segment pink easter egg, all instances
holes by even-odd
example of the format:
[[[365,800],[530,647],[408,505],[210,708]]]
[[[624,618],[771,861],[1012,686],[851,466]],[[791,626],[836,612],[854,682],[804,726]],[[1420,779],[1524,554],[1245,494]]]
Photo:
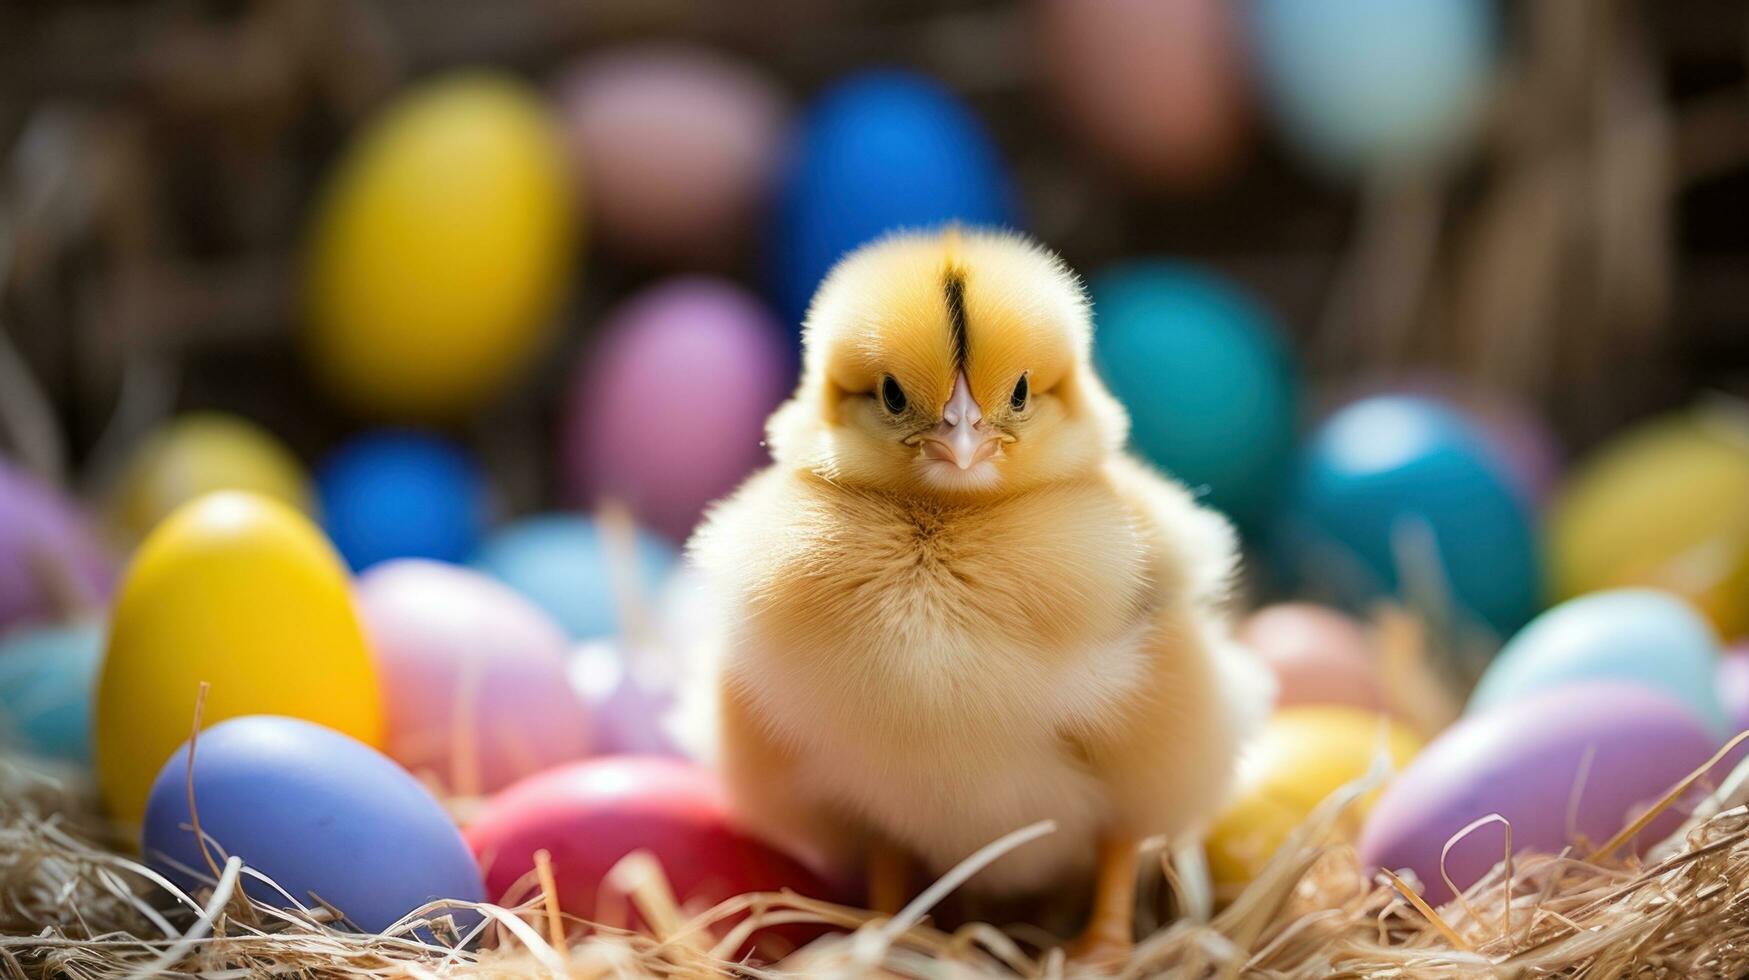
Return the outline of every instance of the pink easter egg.
[[[568,642],[561,629],[534,605],[506,587],[472,570],[420,558],[380,563],[359,579],[356,591],[385,694],[386,753],[412,771],[431,776],[453,792],[469,795],[496,790],[520,778],[589,752],[590,719],[583,702],[568,683],[565,664]]]
[[[1249,118],[1243,37],[1236,6],[1223,0],[1102,0],[1096,4],[1068,0],[1047,0],[1039,5],[1038,37],[1048,71],[1047,80],[1067,118],[1092,146],[1142,183],[1168,186],[1203,184],[1231,168],[1246,140]]]
[[[1286,603],[1266,607],[1251,615],[1241,626],[1238,638],[1252,648],[1274,670],[1279,682],[1278,708],[1296,705],[1325,704],[1348,705],[1373,710],[1384,710],[1385,702],[1368,639],[1358,623],[1336,610],[1309,603]]]
[[[724,495],[769,458],[763,446],[764,422],[793,382],[793,364],[788,339],[757,299],[732,283],[712,278],[690,277],[667,280],[631,297],[609,315],[597,345],[576,368],[561,430],[563,477],[572,495],[588,505],[614,499],[628,505],[645,525],[683,541],[708,503]]]
[[[563,77],[557,88],[562,124],[598,236],[609,246],[639,257],[716,264],[729,260],[759,222],[783,148],[786,102],[774,82],[755,68],[713,51],[673,43],[619,48],[589,57]]]

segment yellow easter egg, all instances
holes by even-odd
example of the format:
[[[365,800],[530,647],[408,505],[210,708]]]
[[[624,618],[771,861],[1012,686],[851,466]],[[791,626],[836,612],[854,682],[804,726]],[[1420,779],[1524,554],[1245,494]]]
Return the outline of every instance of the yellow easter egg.
[[[570,264],[575,233],[571,189],[559,137],[538,94],[510,77],[473,70],[426,83],[383,110],[340,162],[313,225],[307,274],[307,342],[316,369],[338,394],[366,413],[399,418],[437,418],[464,413],[500,390],[530,360],[549,331]]]
[[[1367,773],[1381,744],[1399,769],[1422,748],[1422,740],[1403,725],[1375,712],[1343,705],[1288,708],[1276,714],[1242,756],[1234,798],[1212,827],[1206,842],[1211,874],[1219,885],[1237,885],[1249,881],[1259,872],[1295,828],[1331,793]],[[1376,791],[1347,809],[1337,830],[1350,838],[1357,833],[1367,810],[1377,795]]]
[[[1630,429],[1583,460],[1553,501],[1548,523],[1551,575],[1557,600],[1625,585],[1655,586],[1682,595],[1704,611],[1727,639],[1749,630],[1749,422],[1736,409],[1715,405],[1658,417]]]
[[[219,412],[196,412],[180,416],[149,435],[135,451],[113,490],[110,509],[111,520],[129,539],[140,539],[176,508],[200,495],[219,490],[245,490],[265,495],[309,514],[313,508],[314,497],[307,473],[295,455],[272,433],[249,420]]]
[[[341,560],[320,532],[302,514],[268,497],[236,490],[201,496],[173,512],[145,540],[127,570],[113,607],[108,642],[94,706],[94,755],[99,784],[111,813],[125,826],[138,826],[152,781],[167,758],[190,735],[199,684],[211,685],[201,717],[204,725],[247,714],[287,715],[316,722],[379,746],[382,726],[378,681]]]

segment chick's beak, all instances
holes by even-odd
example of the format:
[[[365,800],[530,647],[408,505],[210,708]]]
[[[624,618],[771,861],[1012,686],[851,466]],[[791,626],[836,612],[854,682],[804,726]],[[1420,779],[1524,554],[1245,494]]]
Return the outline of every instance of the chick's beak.
[[[954,463],[962,471],[994,456],[1000,446],[1000,433],[984,425],[981,409],[971,395],[965,374],[962,370],[956,376],[953,391],[943,410],[941,422],[924,437],[923,451],[926,458]]]

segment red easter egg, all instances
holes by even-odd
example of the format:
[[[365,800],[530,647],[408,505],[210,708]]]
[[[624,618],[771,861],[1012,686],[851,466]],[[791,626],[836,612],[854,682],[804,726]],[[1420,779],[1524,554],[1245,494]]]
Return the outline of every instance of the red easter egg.
[[[589,921],[643,927],[630,902],[615,908],[597,902],[616,893],[602,884],[616,864],[633,851],[648,851],[661,864],[673,893],[688,917],[736,895],[790,889],[812,897],[831,898],[834,892],[802,864],[733,827],[724,790],[716,774],[684,761],[660,757],[616,756],[568,764],[522,780],[494,797],[464,833],[483,869],[489,898],[521,901],[532,893],[523,887],[507,895],[535,866],[535,852],[545,849],[550,855],[560,907],[567,913]],[[818,930],[764,929],[752,941],[760,954],[774,957],[820,934]],[[727,918],[719,926],[719,936],[736,921]]]

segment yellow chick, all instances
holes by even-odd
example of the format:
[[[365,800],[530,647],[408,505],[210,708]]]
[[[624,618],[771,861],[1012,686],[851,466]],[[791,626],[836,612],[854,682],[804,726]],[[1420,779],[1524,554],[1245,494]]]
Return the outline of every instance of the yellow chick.
[[[1092,369],[1090,307],[1075,275],[1054,255],[1016,235],[953,230],[889,237],[847,256],[824,281],[806,317],[803,376],[794,395],[767,423],[773,463],[712,509],[688,548],[722,604],[725,645],[714,673],[720,763],[739,813],[753,829],[844,873],[866,861],[872,907],[892,913],[905,901],[912,864],[937,876],[1002,835],[1047,818],[1058,829],[1001,857],[967,886],[1005,895],[1091,885],[1093,913],[1080,952],[1103,957],[1129,948],[1140,839],[1198,834],[1227,796],[1239,743],[1265,717],[1273,690],[1265,669],[1231,639],[1222,601],[1237,560],[1234,535],[1225,519],[1197,505],[1185,490],[1122,453],[1129,420]]]

